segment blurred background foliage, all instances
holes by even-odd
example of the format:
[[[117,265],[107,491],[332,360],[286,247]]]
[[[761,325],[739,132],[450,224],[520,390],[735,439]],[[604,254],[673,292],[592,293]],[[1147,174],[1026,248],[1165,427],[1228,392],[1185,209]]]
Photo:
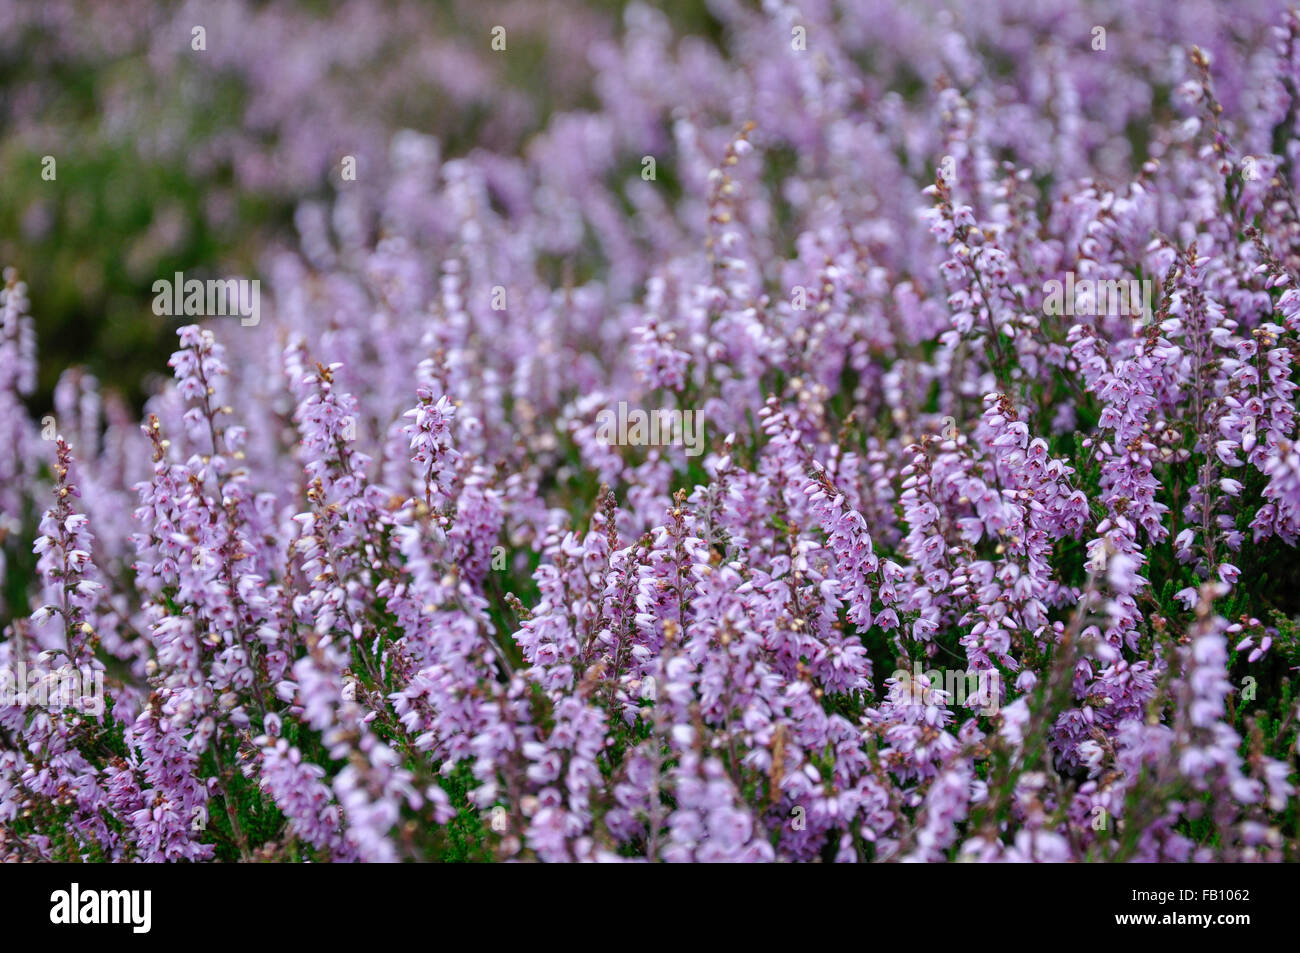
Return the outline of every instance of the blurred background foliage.
[[[439,136],[444,155],[462,154],[477,146],[516,151],[557,112],[595,105],[586,52],[617,35],[626,0],[525,0],[521,2],[368,0],[346,2],[213,0],[180,4],[135,0],[0,0],[0,265],[15,267],[28,286],[38,337],[40,378],[29,408],[38,415],[51,407],[53,387],[66,367],[80,364],[138,408],[173,349],[176,321],[152,314],[152,283],[177,271],[196,276],[257,276],[260,254],[274,242],[293,243],[293,210],[300,201],[330,195],[342,155],[357,155],[358,169],[381,168],[390,135],[404,127]],[[651,5],[667,13],[680,33],[721,39],[703,0],[665,0]],[[491,28],[507,26],[507,53],[491,51]],[[205,51],[191,49],[195,25],[205,26]],[[44,156],[55,158],[55,179],[42,178]]]

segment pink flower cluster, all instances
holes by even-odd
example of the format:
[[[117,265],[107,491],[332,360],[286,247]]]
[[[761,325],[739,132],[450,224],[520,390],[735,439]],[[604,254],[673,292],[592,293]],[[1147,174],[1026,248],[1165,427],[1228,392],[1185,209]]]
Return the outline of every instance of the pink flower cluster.
[[[36,355],[24,285],[10,273],[0,299],[0,528],[6,600],[0,666],[61,657],[106,671],[106,713],[0,704],[0,859],[447,859],[469,838],[498,859],[720,861],[1295,860],[1296,641],[1289,616],[1300,518],[1295,372],[1300,352],[1300,22],[1279,4],[1152,0],[1138,5],[762,3],[718,2],[721,45],[678,35],[665,14],[633,3],[615,39],[592,39],[590,108],[556,113],[523,149],[445,154],[438,140],[402,130],[368,185],[301,208],[299,250],[267,250],[262,323],[189,325],[141,420],[82,371],[67,372],[55,395],[56,440],[27,411]],[[597,438],[599,412],[619,404],[700,412],[708,451],[692,458],[681,445],[616,446]],[[1050,313],[1046,285],[1066,279],[1152,282],[1152,313]],[[992,679],[994,698],[898,692],[914,667]],[[266,116],[292,131],[289,109]]]

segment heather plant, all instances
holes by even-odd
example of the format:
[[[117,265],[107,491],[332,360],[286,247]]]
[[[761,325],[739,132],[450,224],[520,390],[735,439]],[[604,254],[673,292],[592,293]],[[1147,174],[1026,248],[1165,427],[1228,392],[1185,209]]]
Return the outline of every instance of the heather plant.
[[[639,3],[589,48],[591,101],[553,114],[528,141],[453,151],[431,134],[386,128],[382,173],[296,208],[297,241],[262,248],[260,321],[217,318],[177,327],[170,380],[156,384],[140,415],[82,369],[61,376],[48,421],[28,413],[37,349],[25,284],[9,271],[0,306],[0,503],[5,581],[0,666],[41,672],[63,663],[103,673],[103,709],[15,702],[0,708],[0,858],[41,860],[1295,861],[1300,476],[1294,368],[1300,350],[1299,17],[1276,4],[859,4],[714,1],[716,43]],[[700,422],[689,439],[637,439],[627,407]],[[1150,289],[1150,309],[1092,295],[1063,308],[1062,293],[1105,283]],[[477,55],[513,55],[505,12],[503,42],[485,28]]]
[[[305,0],[200,0],[192,2],[69,0],[1,0],[0,10],[0,161],[0,260],[21,270],[41,303],[42,353],[53,356],[38,367],[40,395],[46,400],[68,362],[87,362],[101,378],[138,405],[174,339],[175,324],[154,319],[143,307],[155,278],[183,269],[211,278],[232,269],[247,270],[304,199],[324,196],[334,187],[355,192],[377,189],[391,132],[407,126],[438,133],[443,149],[517,148],[551,111],[577,102],[586,90],[583,50],[610,30],[607,21],[579,3],[456,0],[438,5],[408,0],[359,0],[326,6]],[[478,41],[500,22],[510,23],[508,56]]]

